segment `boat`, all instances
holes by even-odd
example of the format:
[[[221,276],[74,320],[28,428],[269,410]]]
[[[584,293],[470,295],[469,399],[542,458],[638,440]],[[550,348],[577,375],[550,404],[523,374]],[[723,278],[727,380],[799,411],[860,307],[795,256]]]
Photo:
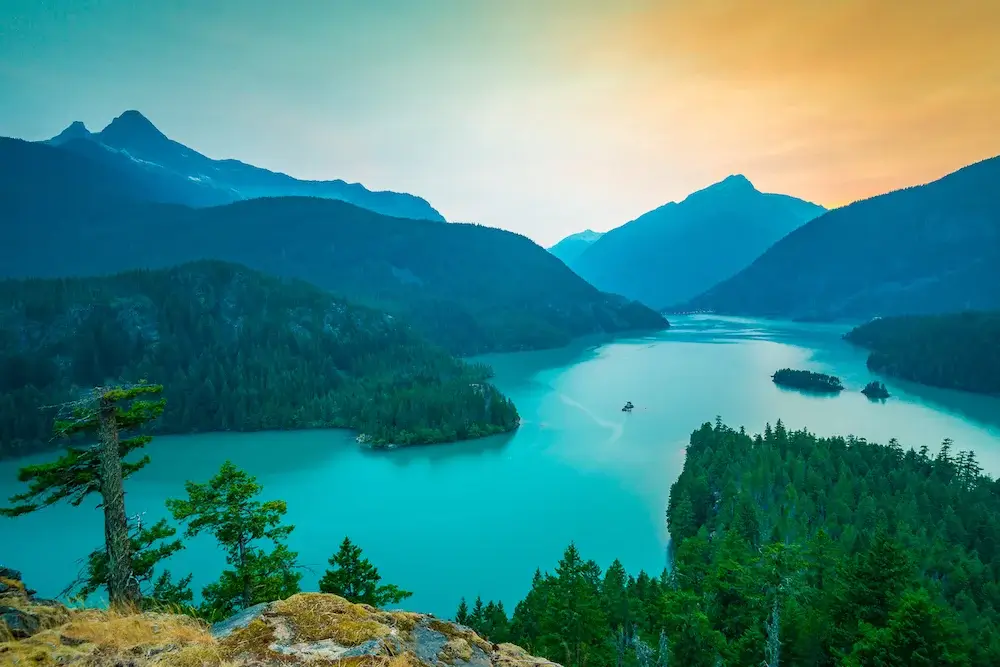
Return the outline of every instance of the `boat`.
[[[622,409],[623,412],[631,412],[634,407],[634,406],[631,401],[628,401]]]

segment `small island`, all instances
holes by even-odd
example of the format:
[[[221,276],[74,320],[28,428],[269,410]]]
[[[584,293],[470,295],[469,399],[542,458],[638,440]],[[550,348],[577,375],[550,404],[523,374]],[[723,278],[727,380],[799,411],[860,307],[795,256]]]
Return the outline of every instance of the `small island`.
[[[785,368],[777,371],[772,375],[773,382],[778,385],[804,390],[823,393],[837,393],[844,389],[840,379],[835,376],[809,371]]]
[[[873,381],[866,384],[866,386],[860,391],[870,399],[877,400],[882,400],[887,399],[890,395],[886,387],[882,382]]]

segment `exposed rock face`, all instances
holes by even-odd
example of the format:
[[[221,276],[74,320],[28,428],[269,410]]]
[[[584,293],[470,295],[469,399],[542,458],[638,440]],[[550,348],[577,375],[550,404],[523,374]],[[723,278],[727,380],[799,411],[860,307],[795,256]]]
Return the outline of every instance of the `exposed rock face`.
[[[31,632],[0,638],[0,666],[7,664],[151,667],[155,665],[196,665],[218,667],[285,667],[297,665],[328,667],[560,667],[544,659],[534,657],[515,645],[490,643],[466,627],[421,614],[400,611],[388,612],[352,603],[333,595],[306,593],[281,601],[258,605],[211,627],[189,616],[151,613],[125,614],[100,610],[68,610],[59,604],[51,615],[28,612],[38,623]]]
[[[402,667],[406,665],[473,667],[552,665],[548,661],[528,655],[523,649],[509,644],[495,645],[476,635],[471,629],[426,615],[400,611],[386,612],[364,605],[353,604],[336,596],[306,592],[282,601],[254,607],[212,628],[212,632],[229,657],[248,664],[280,664],[290,659],[306,664],[314,663],[343,662],[350,664],[391,661]]]

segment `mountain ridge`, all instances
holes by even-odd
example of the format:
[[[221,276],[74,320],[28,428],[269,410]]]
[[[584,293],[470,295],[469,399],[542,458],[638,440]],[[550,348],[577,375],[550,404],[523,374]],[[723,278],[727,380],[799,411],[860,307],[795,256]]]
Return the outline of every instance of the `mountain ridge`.
[[[1000,308],[1000,202],[996,184],[1000,182],[1000,155],[973,163],[934,180],[871,197],[825,213],[784,237],[739,273],[686,302],[678,304],[679,309],[708,310],[734,314],[832,320],[908,314],[928,314],[975,309],[987,310]]]
[[[161,184],[155,201],[193,206],[212,206],[265,196],[313,196],[344,201],[394,217],[445,221],[444,217],[422,197],[388,190],[373,191],[358,183],[352,183],[339,179],[323,181],[297,179],[287,174],[248,164],[236,159],[213,159],[168,137],[138,110],[127,110],[115,118],[99,132],[92,133],[79,121],[75,121],[57,135],[43,142],[61,149],[78,153],[124,170],[141,170]]]
[[[143,268],[161,268],[200,259],[215,259],[242,264],[271,275],[301,279],[357,302],[406,318],[419,332],[455,353],[466,355],[495,351],[557,347],[580,335],[667,328],[667,320],[644,306],[597,290],[528,238],[508,231],[476,225],[393,218],[341,201],[306,197],[260,198],[214,207],[197,208],[126,199],[132,188],[122,189],[116,172],[50,146],[0,140],[0,213],[0,229],[8,241],[0,246],[0,273],[8,277],[86,276]],[[63,195],[51,197],[54,187]]]
[[[621,294],[655,308],[662,308],[695,296],[749,264],[770,245],[826,208],[786,195],[760,192],[744,175],[735,174],[688,195],[679,202],[668,202],[604,234],[569,263],[578,274],[602,290]]]

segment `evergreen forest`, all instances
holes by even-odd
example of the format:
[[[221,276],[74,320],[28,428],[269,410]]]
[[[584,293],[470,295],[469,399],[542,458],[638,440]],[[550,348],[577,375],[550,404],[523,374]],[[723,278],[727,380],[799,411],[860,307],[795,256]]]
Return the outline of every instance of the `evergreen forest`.
[[[671,568],[654,577],[643,572],[631,577],[617,560],[604,572],[571,544],[553,573],[535,572],[530,591],[508,618],[502,604],[462,601],[455,616],[496,641],[510,641],[569,667],[592,665],[776,666],[949,665],[984,666],[1000,664],[1000,484],[981,473],[973,452],[956,452],[948,440],[933,457],[927,448],[904,450],[895,440],[883,445],[851,437],[820,438],[806,431],[788,431],[780,421],[755,437],[716,421],[693,432],[682,474],[671,489],[667,518],[672,539]]]
[[[136,271],[105,278],[0,281],[0,457],[15,457],[55,446],[51,433],[53,410],[39,409],[72,400],[93,387],[122,379],[164,381],[166,409],[153,428],[157,433],[333,427],[354,428],[373,446],[418,444],[472,438],[513,430],[519,422],[515,406],[489,383],[489,367],[464,363],[420,337],[398,318],[347,302],[301,281],[273,278],[234,264],[206,261],[158,271]]]
[[[970,311],[940,315],[906,316],[879,318],[858,327],[844,335],[846,340],[871,350],[867,363],[869,370],[927,385],[987,394],[1000,394],[1000,311]]]

